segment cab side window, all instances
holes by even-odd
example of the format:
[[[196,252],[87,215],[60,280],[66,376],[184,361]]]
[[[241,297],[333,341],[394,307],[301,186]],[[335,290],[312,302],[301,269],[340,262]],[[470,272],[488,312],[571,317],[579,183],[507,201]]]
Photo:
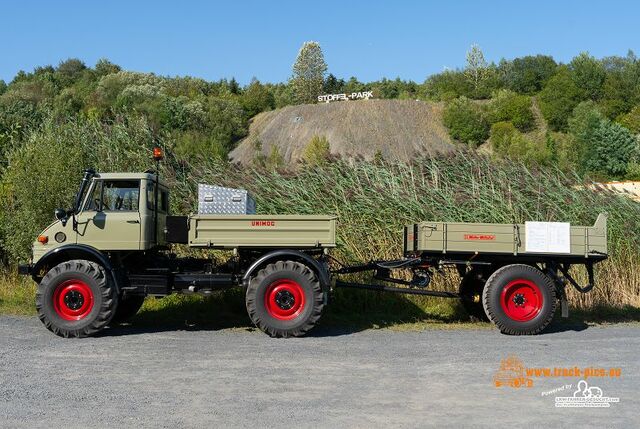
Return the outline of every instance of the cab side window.
[[[105,211],[138,211],[139,207],[139,191],[140,185],[139,181],[119,180],[107,181],[103,181],[102,191],[101,208]]]

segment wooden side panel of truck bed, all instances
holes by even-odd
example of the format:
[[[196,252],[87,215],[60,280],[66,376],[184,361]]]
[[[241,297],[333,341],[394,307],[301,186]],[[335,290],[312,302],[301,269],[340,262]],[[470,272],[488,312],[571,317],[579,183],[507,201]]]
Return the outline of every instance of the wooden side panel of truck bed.
[[[336,216],[306,215],[192,215],[189,219],[189,233],[188,244],[193,247],[229,248],[317,248],[336,247]]]
[[[527,249],[525,225],[521,224],[460,223],[456,222],[422,222],[405,227],[405,252],[466,253],[523,254],[531,254]],[[607,254],[607,238],[606,215],[600,214],[593,226],[570,226],[570,252],[564,255],[587,257],[591,254]]]

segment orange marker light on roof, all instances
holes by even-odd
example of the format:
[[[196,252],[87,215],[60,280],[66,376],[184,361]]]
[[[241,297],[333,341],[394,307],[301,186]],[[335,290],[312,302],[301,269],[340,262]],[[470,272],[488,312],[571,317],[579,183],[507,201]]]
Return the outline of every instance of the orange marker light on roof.
[[[163,152],[161,148],[159,147],[154,147],[153,150],[153,158],[155,161],[159,161],[163,159]]]
[[[38,235],[37,241],[44,245],[48,243],[48,236],[46,236],[40,235],[39,237]]]

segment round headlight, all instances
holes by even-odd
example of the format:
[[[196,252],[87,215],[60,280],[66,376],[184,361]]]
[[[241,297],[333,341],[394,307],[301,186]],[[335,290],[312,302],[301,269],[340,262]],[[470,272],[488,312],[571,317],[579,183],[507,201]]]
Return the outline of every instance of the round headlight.
[[[54,237],[56,241],[56,242],[61,243],[65,241],[66,239],[67,238],[65,233],[63,232],[57,232]]]

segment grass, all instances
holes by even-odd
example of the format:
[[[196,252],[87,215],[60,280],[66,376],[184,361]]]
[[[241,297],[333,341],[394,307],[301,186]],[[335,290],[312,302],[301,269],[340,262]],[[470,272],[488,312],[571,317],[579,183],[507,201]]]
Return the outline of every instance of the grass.
[[[34,282],[29,278],[23,276],[19,276],[16,271],[2,270],[0,273],[0,314],[25,315],[35,315],[35,293],[36,287]]]

